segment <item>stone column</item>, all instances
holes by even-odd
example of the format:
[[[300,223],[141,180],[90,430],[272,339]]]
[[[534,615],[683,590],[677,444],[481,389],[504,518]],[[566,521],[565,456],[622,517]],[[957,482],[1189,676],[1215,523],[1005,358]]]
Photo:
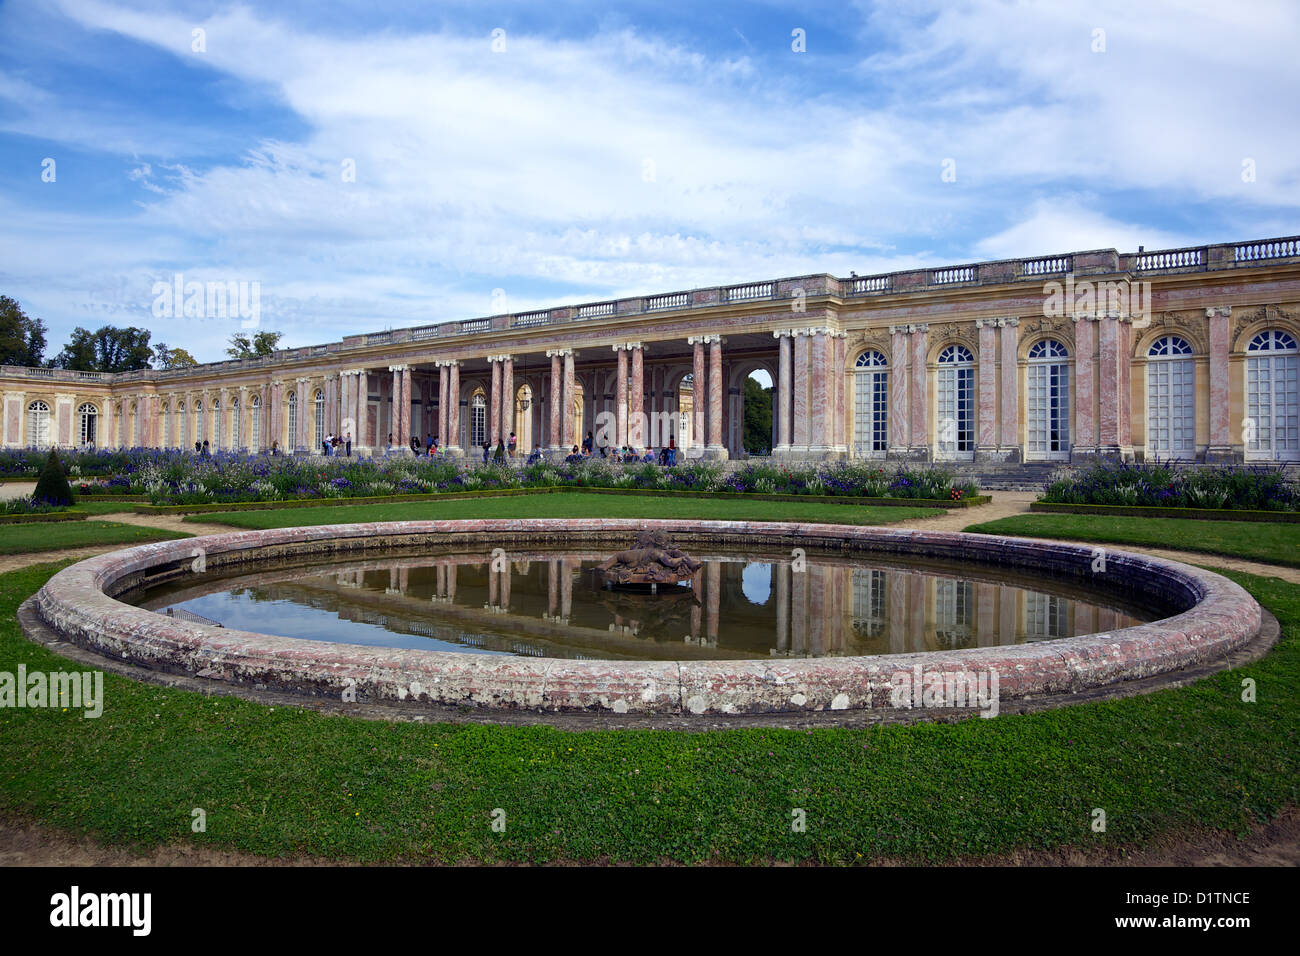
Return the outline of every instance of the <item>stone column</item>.
[[[564,379],[563,404],[561,410],[562,447],[566,456],[569,452],[570,448],[575,444],[573,432],[574,428],[573,407],[575,394],[575,386],[574,354],[572,349],[564,349]]]
[[[785,457],[789,455],[792,438],[791,432],[792,350],[792,330],[786,329],[774,331],[773,336],[778,339],[779,353],[778,380],[776,392],[777,440],[773,450],[776,457]]]
[[[894,454],[901,454],[910,446],[908,404],[909,326],[890,326],[891,350],[889,373],[889,436],[888,443],[889,451]]]
[[[697,336],[688,338],[688,344],[693,345],[692,428],[692,444],[702,447],[706,444],[705,423],[705,408],[708,392],[705,374],[704,348],[706,337]]]
[[[847,332],[835,332],[832,338],[833,348],[833,364],[831,374],[831,382],[834,392],[834,422],[833,433],[830,444],[833,452],[838,456],[847,456],[849,439],[847,432],[847,406],[845,373],[847,360]]]
[[[214,424],[215,433],[214,450],[221,450],[229,447],[229,443],[225,437],[229,426],[228,419],[233,415],[229,403],[228,387],[221,387],[219,391],[219,399],[221,412]]]
[[[789,648],[790,582],[791,566],[783,561],[774,564],[776,617],[776,648],[778,655],[788,654]],[[782,341],[788,341],[788,335]]]
[[[629,444],[643,455],[646,436],[646,426],[644,410],[644,398],[645,386],[644,377],[643,350],[641,342],[627,343],[632,357],[629,436]]]
[[[710,360],[708,433],[709,437],[706,456],[712,459],[725,460],[729,457],[723,441],[722,426],[723,381],[722,350],[723,339],[720,335],[707,336],[710,352]]]
[[[1124,447],[1122,419],[1125,402],[1122,394],[1128,383],[1126,372],[1130,365],[1124,346],[1126,337],[1122,328],[1123,318],[1117,313],[1110,313],[1099,319],[1099,344],[1098,353],[1099,387],[1098,454],[1115,457],[1127,457],[1132,450]]]
[[[978,333],[978,414],[976,460],[986,459],[997,447],[997,412],[998,398],[996,382],[996,353],[997,325],[1000,320],[986,319],[977,319],[975,323]]]
[[[931,456],[930,449],[927,379],[928,324],[911,325],[912,363],[910,381],[910,438],[913,457],[928,461]]]
[[[1096,350],[1094,317],[1085,313],[1075,316],[1075,363],[1074,400],[1075,438],[1072,444],[1072,458],[1076,455],[1093,455],[1097,452],[1096,399],[1094,360]]]
[[[502,382],[501,387],[501,416],[502,420],[501,431],[502,436],[506,441],[508,450],[510,433],[515,432],[518,439],[516,423],[516,403],[514,385],[513,357],[509,355],[503,355],[501,365]]]
[[[1209,418],[1210,430],[1206,461],[1229,462],[1234,459],[1230,426],[1231,404],[1231,393],[1229,371],[1230,333],[1231,307],[1217,307],[1204,310],[1209,324],[1209,395],[1210,399]]]
[[[1019,428],[1018,331],[1019,319],[1014,317],[1003,318],[999,334],[1001,357],[1001,397],[1000,406],[1001,424],[999,447],[1006,461],[1023,461],[1019,438]]]
[[[249,446],[249,433],[248,388],[240,385],[238,399],[238,408],[232,409],[231,420],[232,435],[231,450],[237,452],[244,450]],[[237,444],[234,440],[234,425],[237,417],[239,424],[239,440]]]
[[[310,418],[309,410],[314,410],[314,404],[309,399],[308,384],[309,378],[300,378],[296,380],[297,390],[297,399],[299,412],[296,427],[297,434],[294,439],[295,443],[295,452],[306,452],[310,447],[308,426]]]
[[[453,456],[463,455],[463,448],[459,445],[460,435],[460,415],[459,360],[450,360],[445,363],[448,375],[446,411],[446,430],[444,441],[447,453]]]
[[[811,401],[808,411],[810,422],[808,453],[811,458],[824,458],[828,452],[828,437],[832,415],[827,403],[828,351],[830,329],[822,327],[808,329],[809,343],[809,378]]]
[[[792,438],[791,455],[798,458],[807,457],[809,453],[810,434],[808,380],[810,340],[807,329],[796,329],[791,331],[793,356],[793,382],[790,401]]]
[[[392,414],[391,429],[393,437],[392,447],[399,448],[408,453],[410,449],[410,413],[411,409],[410,392],[410,366],[403,364],[389,366],[389,371],[393,373],[392,388]]]
[[[548,442],[548,446],[553,456],[559,452],[562,439],[561,435],[560,412],[563,403],[562,386],[563,364],[563,350],[548,350],[546,354],[551,360],[551,369],[548,393],[548,399],[550,416]]]
[[[615,391],[616,443],[620,448],[628,443],[628,410],[627,406],[628,390],[628,378],[627,355],[628,345],[623,344],[613,346],[617,362]]]
[[[502,395],[501,356],[488,356],[491,372],[491,382],[488,402],[489,408],[489,441],[494,453],[501,434],[501,401]]]

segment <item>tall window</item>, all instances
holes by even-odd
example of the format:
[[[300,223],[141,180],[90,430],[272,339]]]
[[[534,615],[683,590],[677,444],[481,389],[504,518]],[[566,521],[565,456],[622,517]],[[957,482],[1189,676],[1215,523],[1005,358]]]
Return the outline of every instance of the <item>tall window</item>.
[[[483,391],[476,391],[471,398],[471,426],[470,445],[475,448],[480,448],[487,442],[486,415],[486,400]]]
[[[1267,330],[1254,335],[1247,349],[1247,420],[1244,431],[1247,458],[1258,460],[1300,460],[1300,350],[1295,339],[1290,333],[1280,330]]]
[[[1031,591],[1024,594],[1024,630],[1026,641],[1046,640],[1068,637],[1068,605],[1066,599],[1055,595]]]
[[[954,459],[972,459],[974,451],[974,413],[973,409],[974,363],[972,353],[962,345],[952,345],[943,349],[938,359],[937,428],[939,457]]]
[[[286,445],[287,449],[292,450],[296,448],[298,416],[297,399],[296,392],[291,391],[288,395],[287,404],[287,427],[288,435]]]
[[[231,442],[230,447],[232,451],[238,451],[243,447],[242,442],[241,404],[238,396],[231,398]]]
[[[205,411],[203,400],[197,400],[195,404],[196,426],[196,432],[195,437],[197,441],[201,442],[207,438]]]
[[[186,404],[183,400],[176,403],[176,412],[178,439],[178,445],[182,450],[187,449],[189,445],[188,430],[188,418]]]
[[[940,647],[944,649],[956,649],[972,645],[973,627],[974,595],[972,582],[952,579],[934,579],[935,598],[934,611],[935,631]]]
[[[854,454],[858,457],[883,457],[888,448],[888,362],[882,352],[871,350],[863,353],[856,359],[854,383]]]
[[[324,443],[325,429],[325,405],[324,396],[322,390],[317,390],[314,395],[315,445],[315,449],[321,449]]]
[[[79,433],[79,445],[85,446],[97,443],[97,420],[98,414],[96,406],[90,403],[84,403],[78,409]]]
[[[876,638],[884,635],[887,622],[888,579],[885,571],[876,569],[854,569],[852,573],[853,627],[855,633],[868,638]]]
[[[141,430],[140,411],[138,405],[133,403],[130,408],[131,417],[132,439],[132,446],[137,448],[141,446]]]
[[[1026,416],[1027,434],[1026,458],[1034,460],[1056,460],[1068,458],[1070,449],[1069,424],[1069,379],[1068,350],[1057,340],[1044,340],[1033,344],[1028,353]]]
[[[248,447],[250,452],[257,453],[260,449],[261,421],[261,397],[254,395],[250,402],[250,424],[248,440]]]
[[[27,444],[31,446],[44,447],[50,445],[50,410],[48,404],[42,401],[33,401],[28,405],[27,426]]]
[[[224,426],[224,414],[225,410],[219,398],[213,400],[212,405],[214,423],[213,446],[214,451],[223,448]]]
[[[1147,377],[1147,455],[1153,459],[1193,458],[1195,451],[1195,405],[1193,348],[1183,338],[1165,335],[1154,342],[1148,352]]]

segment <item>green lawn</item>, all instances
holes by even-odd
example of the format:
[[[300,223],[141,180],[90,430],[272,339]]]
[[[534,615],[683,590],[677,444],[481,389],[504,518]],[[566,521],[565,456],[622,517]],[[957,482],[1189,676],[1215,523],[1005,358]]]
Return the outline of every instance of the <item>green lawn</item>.
[[[1039,514],[1025,514],[967,526],[967,532],[1141,546],[1219,554],[1300,568],[1300,523],[1235,522],[1182,519]]]
[[[0,813],[143,848],[185,842],[270,855],[309,853],[348,860],[479,861],[509,860],[725,861],[810,860],[847,865],[884,855],[925,862],[1025,848],[1110,845],[1140,841],[1172,827],[1217,827],[1240,831],[1300,799],[1300,589],[1271,578],[1233,575],[1280,617],[1284,639],[1267,659],[1179,690],[1025,716],[861,730],[678,732],[565,732],[547,728],[371,722],[163,689],[107,675],[103,717],[36,709],[0,709]],[[0,671],[64,669],[68,663],[20,636],[13,610],[58,567],[49,565],[0,575]],[[1244,677],[1258,681],[1258,703],[1241,702]],[[191,833],[192,809],[206,811],[207,832]],[[1105,834],[1090,830],[1094,807],[1108,814]],[[792,810],[806,811],[807,831],[791,832]],[[505,833],[490,829],[495,808],[505,810]]]
[[[813,522],[870,525],[885,524],[917,517],[944,515],[944,509],[891,506],[880,507],[812,502],[764,502],[718,499],[631,497],[598,494],[568,493],[387,504],[330,506],[273,510],[211,513],[188,516],[185,521],[226,524],[251,529],[378,521],[487,518],[569,518],[586,517],[718,519]]]
[[[74,510],[93,515],[100,515],[126,512],[130,513],[139,502],[121,501],[96,501],[90,502],[78,500],[74,506]]]
[[[154,541],[191,537],[184,533],[146,527],[102,521],[87,520],[83,521],[24,523],[0,526],[0,554],[14,554],[114,544],[124,546]]]

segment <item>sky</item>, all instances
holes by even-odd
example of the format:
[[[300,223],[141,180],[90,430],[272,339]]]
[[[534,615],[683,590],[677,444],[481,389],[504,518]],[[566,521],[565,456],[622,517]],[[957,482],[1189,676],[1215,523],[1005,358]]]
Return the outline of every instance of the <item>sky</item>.
[[[157,290],[185,281],[241,283],[258,294],[259,328],[283,332],[284,347],[336,341],[344,335],[619,297],[826,272],[842,276],[1100,248],[1163,248],[1300,234],[1299,2],[1239,2],[915,0],[905,3],[463,2],[391,4],[376,0],[215,4],[77,0],[8,0],[0,4],[0,290],[47,323],[52,356],[75,327],[143,325],[159,340],[213,362],[249,320],[215,310],[191,317],[162,313]]]

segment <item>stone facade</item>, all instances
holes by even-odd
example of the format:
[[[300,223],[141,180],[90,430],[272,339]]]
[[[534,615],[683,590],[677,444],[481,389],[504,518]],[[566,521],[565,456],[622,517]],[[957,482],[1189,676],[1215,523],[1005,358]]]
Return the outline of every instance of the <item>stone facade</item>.
[[[516,435],[519,448],[561,457],[592,431],[612,445],[660,448],[674,440],[687,458],[725,459],[760,450],[743,448],[744,379],[762,369],[774,382],[771,451],[782,460],[884,459],[1006,463],[1077,460],[1095,455],[1212,461],[1300,461],[1300,409],[1295,386],[1300,336],[1300,240],[1291,238],[1129,254],[1106,250],[851,278],[816,275],[549,309],[346,337],[340,342],[280,351],[265,359],[218,362],[184,370],[108,374],[0,367],[0,442],[3,446],[194,447],[319,454],[322,436],[341,432],[357,455],[407,453],[410,439],[434,437],[454,455]]]

